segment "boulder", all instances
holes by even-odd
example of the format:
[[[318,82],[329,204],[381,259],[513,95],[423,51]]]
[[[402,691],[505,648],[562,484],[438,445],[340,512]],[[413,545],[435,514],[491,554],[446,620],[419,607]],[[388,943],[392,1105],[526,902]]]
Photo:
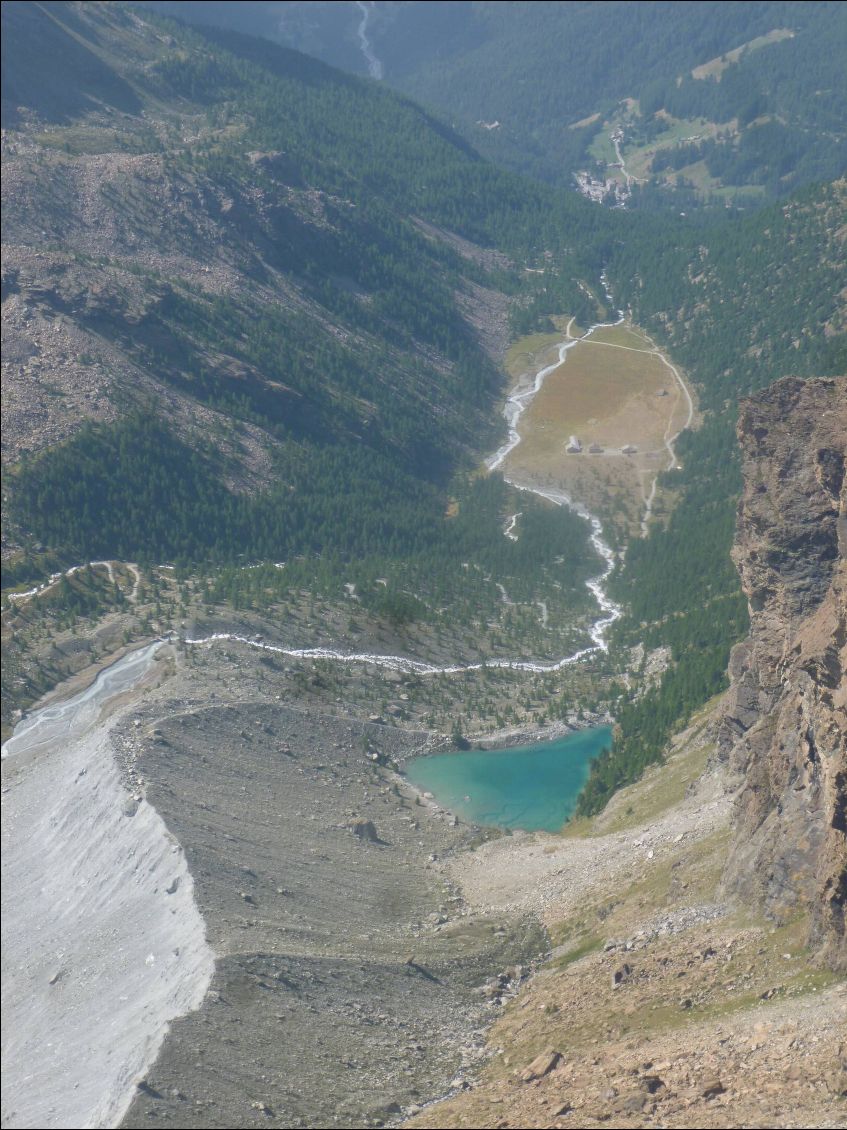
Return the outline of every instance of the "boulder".
[[[359,820],[354,822],[350,826],[351,832],[357,837],[368,842],[381,842],[373,821],[365,820]]]
[[[713,1077],[704,1081],[700,1088],[700,1093],[703,1098],[710,1099],[714,1098],[720,1094],[724,1093],[725,1089],[724,1085],[719,1077]]]
[[[520,1074],[520,1079],[527,1083],[544,1077],[556,1068],[563,1058],[562,1053],[552,1048],[548,1048],[537,1056]]]
[[[630,977],[632,973],[632,968],[628,963],[624,963],[612,973],[612,987],[615,988],[619,987],[622,983]]]

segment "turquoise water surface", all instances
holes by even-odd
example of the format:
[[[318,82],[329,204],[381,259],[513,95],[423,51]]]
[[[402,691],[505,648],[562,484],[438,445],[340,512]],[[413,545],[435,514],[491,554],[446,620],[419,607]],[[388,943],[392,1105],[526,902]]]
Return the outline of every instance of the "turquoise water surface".
[[[573,812],[578,795],[587,780],[591,761],[611,745],[611,727],[599,727],[574,733],[552,741],[500,750],[452,752],[417,758],[409,763],[406,775],[415,786],[434,795],[439,804],[470,822],[526,830],[558,831]]]

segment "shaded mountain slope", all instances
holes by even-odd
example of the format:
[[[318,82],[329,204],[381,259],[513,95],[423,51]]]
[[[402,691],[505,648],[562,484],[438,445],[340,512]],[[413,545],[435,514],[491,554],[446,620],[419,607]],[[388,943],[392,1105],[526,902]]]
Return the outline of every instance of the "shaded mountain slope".
[[[14,466],[8,484],[18,532],[82,554],[89,546],[69,500],[63,525],[39,526],[33,496],[44,493],[51,474],[72,478],[93,439],[132,455],[115,469],[126,494],[133,488],[126,478],[152,457],[132,419],[155,420],[171,434],[185,464],[214,485],[199,509],[237,507],[236,496],[278,491],[270,517],[254,519],[264,529],[278,520],[286,493],[307,499],[287,527],[330,526],[330,500],[343,494],[352,524],[359,510],[384,519],[383,542],[441,521],[444,484],[470,453],[491,446],[498,427],[492,408],[503,378],[490,355],[507,333],[510,305],[531,302],[534,291],[508,256],[460,254],[425,219],[491,241],[503,235],[507,253],[526,255],[550,220],[544,191],[522,194],[520,182],[483,163],[463,140],[407,101],[289,50],[239,36],[204,35],[119,4],[9,4],[4,10],[7,49],[4,184],[5,460]],[[581,267],[574,261],[556,274],[561,303],[588,305],[575,283]],[[330,544],[330,536],[278,538],[278,553]],[[561,205],[576,227],[597,225],[580,200]],[[137,545],[114,542],[112,552],[154,553],[139,519]],[[39,464],[37,455],[70,443],[59,464]],[[253,549],[268,552],[269,538],[260,536]],[[161,501],[174,494],[163,477]],[[100,432],[79,432],[92,419]],[[221,550],[224,534],[205,545]],[[165,520],[182,520],[165,505]]]

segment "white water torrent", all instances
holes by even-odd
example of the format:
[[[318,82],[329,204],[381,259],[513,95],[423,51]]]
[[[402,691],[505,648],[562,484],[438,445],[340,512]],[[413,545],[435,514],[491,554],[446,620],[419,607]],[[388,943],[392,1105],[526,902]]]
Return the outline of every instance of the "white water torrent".
[[[513,541],[518,541],[518,535],[514,532],[518,519],[522,516],[520,511],[510,516],[503,530],[504,536]]]
[[[373,0],[368,1],[364,0],[356,0],[356,5],[362,14],[357,30],[361,51],[368,65],[368,72],[371,78],[379,80],[383,79],[383,64],[375,55],[370,41],[367,35],[367,28],[373,9]]]
[[[112,562],[106,561],[92,561],[86,564],[74,566],[65,571],[52,574],[48,581],[22,592],[12,592],[8,594],[8,598],[11,603],[23,603],[46,592],[54,586],[64,577],[70,577],[87,568],[104,567],[107,571],[110,582],[114,584],[115,578]]]
[[[258,649],[297,659],[328,660],[344,663],[362,663],[400,672],[421,675],[457,674],[487,669],[507,669],[540,673],[556,672],[598,650],[599,645],[588,647],[562,659],[547,663],[520,659],[491,659],[484,662],[440,666],[405,657],[375,653],[348,653],[329,648],[287,648],[236,634],[219,632],[205,637],[183,639],[183,643],[190,646],[210,645],[222,641],[236,642]],[[595,633],[598,622],[591,631],[592,639],[596,639]]]
[[[43,708],[21,722],[2,749],[4,806],[2,871],[3,941],[3,1127],[109,1127],[118,1125],[160,1048],[171,1020],[200,1006],[214,969],[185,856],[154,808],[142,796],[128,794],[114,760],[108,725],[99,724],[102,710],[133,690],[151,667],[160,640],[127,655],[99,674],[92,686],[64,702]]]
[[[561,490],[547,489],[518,482],[505,475],[504,480],[517,489],[540,496],[557,505],[567,507],[588,521],[591,527],[590,541],[605,564],[603,573],[585,583],[598,602],[602,615],[594,623],[590,631],[594,646],[561,660],[555,669],[595,651],[607,651],[607,636],[609,628],[621,615],[621,610],[605,593],[604,584],[614,567],[614,553],[602,535],[602,526],[599,519]],[[594,323],[585,334],[578,338],[569,338],[558,345],[558,359],[537,372],[528,387],[520,382],[507,399],[503,412],[509,427],[509,439],[485,462],[489,472],[496,470],[519,444],[521,439],[518,429],[519,420],[541,389],[547,377],[564,363],[570,349],[589,338],[596,330],[620,325],[624,319],[623,311],[618,311],[617,321],[607,323]],[[506,535],[512,536],[513,524]],[[606,293],[607,300],[611,303],[611,295]],[[573,322],[572,318],[568,325],[568,333]],[[605,274],[602,279],[605,288]]]

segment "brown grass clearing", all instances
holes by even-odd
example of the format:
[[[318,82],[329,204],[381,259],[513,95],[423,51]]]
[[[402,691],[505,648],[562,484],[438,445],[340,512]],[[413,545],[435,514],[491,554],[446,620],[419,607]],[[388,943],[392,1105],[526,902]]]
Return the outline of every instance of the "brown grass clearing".
[[[738,62],[744,52],[751,52],[780,41],[794,37],[795,31],[785,28],[776,28],[763,35],[756,37],[745,44],[692,69],[691,74],[695,80],[702,80],[713,77],[720,81],[723,72],[733,63]]]
[[[574,130],[585,128],[599,121],[601,116],[599,111],[569,125],[568,128]]]
[[[685,423],[688,406],[670,369],[637,329],[624,325],[601,330],[571,349],[562,365],[551,373],[519,422],[521,442],[508,458],[508,471],[512,477],[558,486],[579,501],[607,516],[615,512],[635,534],[656,475],[667,467],[669,458],[664,441]],[[584,446],[581,454],[567,454],[565,449],[574,434]],[[592,442],[604,449],[599,454],[587,451]],[[637,447],[635,454],[622,454],[625,445]]]

